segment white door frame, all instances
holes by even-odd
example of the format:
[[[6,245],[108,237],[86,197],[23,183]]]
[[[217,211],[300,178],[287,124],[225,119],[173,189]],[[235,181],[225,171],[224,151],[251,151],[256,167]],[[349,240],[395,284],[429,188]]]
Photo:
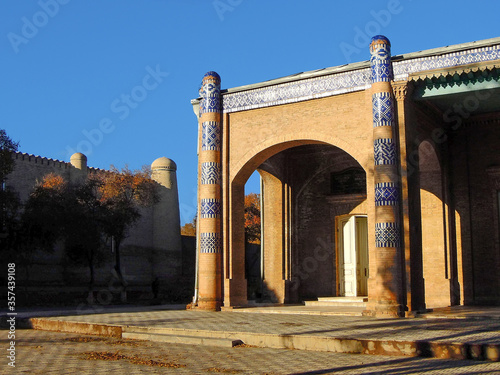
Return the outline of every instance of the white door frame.
[[[336,231],[337,235],[336,248],[337,292],[338,296],[367,296],[368,262],[367,229],[367,215],[353,214],[348,215],[343,215],[336,218]],[[345,251],[347,242],[349,251]],[[359,225],[364,225],[364,228],[359,229]],[[347,258],[347,263],[343,260]]]

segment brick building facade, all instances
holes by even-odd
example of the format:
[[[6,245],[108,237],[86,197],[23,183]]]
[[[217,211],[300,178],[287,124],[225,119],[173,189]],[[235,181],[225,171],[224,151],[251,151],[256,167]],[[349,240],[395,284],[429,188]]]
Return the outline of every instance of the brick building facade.
[[[391,57],[390,42],[383,36],[374,36],[370,46],[370,61],[304,73],[251,85],[221,90],[219,74],[211,71],[204,76],[199,98],[192,101],[199,124],[199,252],[197,305],[209,310],[248,305],[243,214],[244,184],[256,169],[263,180],[262,281],[267,295],[278,303],[295,303],[326,296],[366,296],[368,300],[365,314],[376,316],[402,316],[429,308],[461,304],[500,304],[500,210],[500,86],[498,72],[500,61],[500,38],[464,44]]]

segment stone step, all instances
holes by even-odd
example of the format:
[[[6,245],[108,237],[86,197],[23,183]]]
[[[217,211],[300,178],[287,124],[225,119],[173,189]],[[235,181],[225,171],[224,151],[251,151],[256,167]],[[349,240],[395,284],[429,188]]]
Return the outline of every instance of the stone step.
[[[366,307],[366,304],[369,298],[365,297],[319,297],[317,301],[306,301],[303,303],[307,306],[319,306],[328,307],[326,306],[335,307]]]
[[[362,296],[358,296],[360,297],[318,297],[318,301],[331,301],[350,302],[366,302],[368,301],[368,297]]]
[[[224,347],[232,347],[243,344],[242,340],[227,338],[206,337],[198,336],[191,336],[171,334],[159,333],[131,332],[122,332],[122,338],[129,339],[142,340],[158,342],[162,342],[179,344],[200,345]]]
[[[31,318],[26,321],[31,326],[26,328],[63,332],[142,340],[153,340],[165,342],[205,345],[222,345],[228,347],[243,344],[265,348],[276,348],[348,353],[371,354],[401,356],[418,356],[439,358],[468,359],[500,361],[500,344],[487,341],[483,343],[424,340],[398,340],[370,338],[355,338],[337,337],[303,334],[264,333],[250,332],[196,330],[176,328],[120,325],[101,324],[82,322],[55,320],[58,318]],[[233,340],[237,336],[242,340]]]
[[[365,308],[366,306],[366,302],[352,302],[346,303],[346,302],[324,301],[304,301],[305,306],[310,307],[360,307]]]

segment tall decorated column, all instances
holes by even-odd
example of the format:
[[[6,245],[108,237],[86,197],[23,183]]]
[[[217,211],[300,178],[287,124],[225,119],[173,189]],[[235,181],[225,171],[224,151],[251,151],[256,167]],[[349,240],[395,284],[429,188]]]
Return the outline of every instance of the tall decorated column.
[[[199,160],[198,181],[199,185],[198,200],[198,212],[199,228],[198,233],[199,255],[198,278],[198,309],[219,310],[222,302],[222,258],[221,207],[221,110],[220,77],[216,72],[211,71],[204,75],[200,92],[202,98],[200,106],[199,130],[201,134],[201,139],[199,153]]]
[[[393,77],[390,47],[390,42],[385,36],[377,35],[372,38],[370,46],[371,59],[372,97],[373,123],[375,206],[375,228],[376,272],[374,283],[375,290],[371,292],[367,310],[368,314],[376,316],[402,316],[404,312],[402,306],[402,293],[403,287],[401,263],[401,254],[400,202],[398,168],[398,140],[396,132],[394,96],[391,84]]]

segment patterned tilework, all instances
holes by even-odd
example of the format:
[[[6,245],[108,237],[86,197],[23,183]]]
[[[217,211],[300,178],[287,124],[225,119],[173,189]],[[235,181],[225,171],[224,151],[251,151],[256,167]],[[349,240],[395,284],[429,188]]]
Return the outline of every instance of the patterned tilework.
[[[220,218],[221,208],[220,200],[216,199],[201,199],[200,216],[202,218]]]
[[[201,184],[220,184],[221,172],[221,170],[220,163],[210,162],[205,162],[207,163],[202,163],[201,170]]]
[[[387,82],[391,80],[393,75],[392,68],[390,63],[390,59],[383,60],[379,60],[372,56],[371,61],[372,65],[371,78],[372,82]]]
[[[218,233],[201,233],[200,236],[200,253],[220,253],[221,251],[222,246],[221,235]]]
[[[373,93],[372,100],[373,122],[374,127],[381,126],[389,126],[393,125],[394,116],[392,94],[386,92]]]
[[[200,105],[200,113],[215,112],[219,112],[221,108],[220,103],[220,78],[217,73],[213,72],[208,72],[203,79],[202,86],[199,93],[202,98]]]
[[[395,146],[393,140],[388,138],[383,139],[376,139],[374,142],[374,159],[375,165],[383,165],[396,164],[396,157]]]
[[[227,113],[251,109],[285,104],[351,92],[363,90],[370,87],[370,69],[367,68],[348,72],[344,72],[297,81],[279,84],[267,87],[233,93],[224,94],[223,99],[223,111]]]
[[[202,150],[205,151],[209,150],[218,151],[220,150],[220,127],[218,122],[212,121],[202,122]]]
[[[203,108],[203,113],[210,112],[219,112],[220,108],[220,97],[218,96],[209,96],[204,99]]]
[[[220,106],[220,97],[218,96],[210,96],[202,99],[200,105],[200,113],[215,112],[219,112]]]
[[[219,74],[214,71],[210,71],[206,73],[203,78],[206,81],[215,82],[219,82],[219,84],[221,79],[219,75]]]
[[[223,111],[227,113],[291,103],[363,90],[370,87],[372,82],[372,70],[366,68],[352,71],[338,73],[291,82],[278,84],[262,88],[224,94],[223,99]],[[478,62],[486,62],[500,59],[500,45],[435,56],[392,62],[394,80],[405,80],[409,74],[434,69],[452,67]],[[378,66],[376,62],[376,71],[384,78],[390,76],[391,72],[384,68]],[[383,65],[387,66],[386,59]]]
[[[421,72],[429,70],[439,69],[451,67],[458,67],[462,65],[492,61],[500,59],[500,45],[495,45],[486,47],[462,51],[441,55],[394,62],[393,65],[395,80],[406,80],[409,74]]]
[[[370,50],[371,56],[370,60],[371,70],[371,82],[387,82],[391,80],[393,75],[392,69],[390,43],[387,38],[383,36],[378,35],[373,37],[370,46]]]
[[[375,184],[375,205],[378,206],[397,205],[399,202],[399,191],[398,186],[394,183],[387,182],[389,183],[381,183]]]
[[[376,247],[383,248],[394,248],[398,247],[400,243],[400,239],[399,226],[395,223],[376,223],[375,226]]]

